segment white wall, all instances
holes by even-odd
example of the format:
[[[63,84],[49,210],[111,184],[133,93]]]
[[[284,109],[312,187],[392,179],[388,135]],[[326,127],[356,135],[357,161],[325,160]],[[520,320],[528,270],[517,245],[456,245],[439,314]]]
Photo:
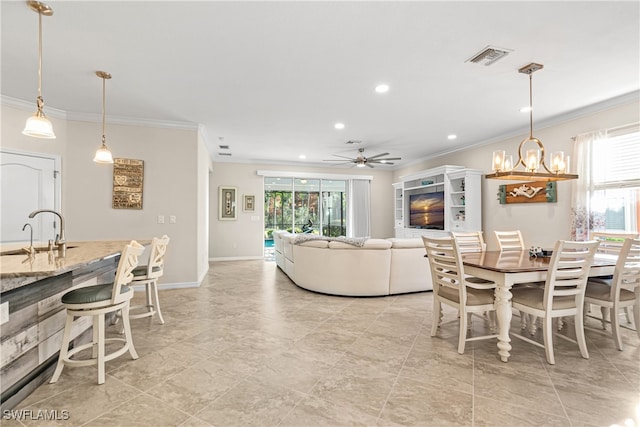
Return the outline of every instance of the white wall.
[[[198,139],[197,130],[182,130],[141,126],[112,125],[107,121],[107,143],[114,156],[144,160],[143,210],[111,209],[113,166],[95,164],[92,160],[101,140],[101,123],[52,119],[57,140],[45,140],[23,136],[20,132],[29,113],[22,110],[2,105],[2,146],[23,151],[54,153],[62,156],[62,212],[66,220],[66,236],[68,241],[105,240],[147,240],[167,233],[172,239],[167,253],[165,274],[160,284],[195,285],[204,274],[207,264],[198,263],[200,250],[207,257],[206,250],[208,246],[205,214],[200,215],[199,198],[206,196],[208,181],[208,154]],[[165,215],[165,224],[157,224],[157,215]],[[169,215],[176,215],[176,224],[169,224]],[[206,236],[199,240],[198,235]]]
[[[198,140],[197,144],[198,158],[197,195],[197,206],[196,210],[197,216],[197,232],[196,236],[197,242],[197,273],[198,283],[202,282],[209,268],[209,178],[213,165],[202,135],[198,131]]]
[[[489,180],[483,179],[482,186],[483,226],[484,235],[489,249],[497,250],[497,244],[493,234],[493,230],[506,230],[521,229],[526,246],[552,247],[557,239],[570,239],[570,220],[571,182],[558,182],[558,203],[517,204],[501,205],[497,199],[498,185],[513,183],[516,181]],[[590,131],[615,127],[639,121],[640,114],[639,103],[635,101],[599,112],[591,114],[556,125],[540,129],[534,128],[534,135],[544,143],[548,158],[550,152],[559,150],[572,155],[573,143],[571,137]],[[490,173],[492,151],[503,148],[517,160],[517,146],[527,135],[523,135],[476,148],[436,157],[394,172],[394,179],[398,180],[400,176],[445,164],[458,165],[482,170],[486,173]]]
[[[210,194],[210,217],[211,221],[209,254],[212,259],[230,259],[259,258],[263,256],[264,224],[264,198],[263,177],[256,174],[258,170],[297,172],[332,174],[369,175],[374,176],[371,185],[372,237],[384,238],[393,236],[393,209],[392,172],[381,167],[364,171],[340,168],[312,168],[301,166],[290,166],[257,164],[223,163],[215,162],[211,177]],[[238,219],[234,221],[219,221],[218,216],[218,191],[220,186],[238,187]],[[246,194],[256,195],[256,211],[249,213],[242,211],[242,197]]]

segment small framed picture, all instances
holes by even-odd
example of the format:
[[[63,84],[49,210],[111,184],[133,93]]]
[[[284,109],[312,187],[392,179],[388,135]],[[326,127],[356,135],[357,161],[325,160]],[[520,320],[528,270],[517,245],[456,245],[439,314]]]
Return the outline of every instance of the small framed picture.
[[[243,209],[244,211],[251,212],[255,211],[255,196],[253,195],[244,195],[244,200]]]
[[[224,187],[220,186],[219,189],[219,220],[236,220],[237,218],[236,207],[237,199],[237,188],[233,187]]]

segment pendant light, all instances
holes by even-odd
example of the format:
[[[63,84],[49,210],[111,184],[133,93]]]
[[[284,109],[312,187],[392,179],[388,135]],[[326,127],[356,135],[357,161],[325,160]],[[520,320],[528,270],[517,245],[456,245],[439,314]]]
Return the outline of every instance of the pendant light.
[[[105,87],[106,79],[111,79],[111,75],[109,73],[102,71],[96,71],[97,76],[102,79],[102,89],[103,87],[102,96],[102,142],[94,157],[93,161],[97,163],[110,164],[114,163],[112,154],[108,148],[106,144],[105,123],[106,114],[105,103],[106,105]]]
[[[39,30],[38,43],[38,96],[36,100],[37,110],[34,115],[27,119],[24,129],[21,134],[38,138],[51,139],[56,139],[51,122],[47,119],[43,111],[44,102],[42,96],[42,16],[53,16],[53,10],[47,4],[36,1],[27,1],[28,6],[34,11],[38,13]]]
[[[518,161],[513,164],[511,155],[506,155],[504,150],[493,151],[492,162],[493,173],[485,176],[486,179],[549,181],[571,180],[577,179],[579,175],[569,173],[570,167],[569,156],[565,156],[561,150],[551,154],[551,167],[545,163],[545,148],[541,141],[533,136],[532,80],[532,74],[543,68],[543,64],[531,63],[519,69],[518,72],[529,75],[529,99],[530,131],[529,136],[520,143],[518,149]],[[525,157],[522,153],[523,147],[526,142],[532,142],[537,145],[531,149],[527,149]],[[518,170],[521,165],[524,170]]]

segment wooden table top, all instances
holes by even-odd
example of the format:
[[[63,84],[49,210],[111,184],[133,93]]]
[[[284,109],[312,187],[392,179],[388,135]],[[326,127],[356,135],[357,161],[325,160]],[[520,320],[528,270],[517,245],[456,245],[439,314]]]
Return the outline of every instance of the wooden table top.
[[[528,249],[521,251],[494,251],[472,252],[462,254],[463,264],[466,265],[503,273],[517,273],[522,272],[545,271],[549,268],[550,257],[530,257]],[[608,267],[615,266],[617,260],[616,256],[601,254],[596,254],[592,267]]]

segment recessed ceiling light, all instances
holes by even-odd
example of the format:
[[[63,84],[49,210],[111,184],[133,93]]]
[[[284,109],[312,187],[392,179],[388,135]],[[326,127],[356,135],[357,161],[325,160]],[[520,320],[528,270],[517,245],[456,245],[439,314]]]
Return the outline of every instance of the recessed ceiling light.
[[[532,107],[528,106],[527,106],[520,108],[519,112],[526,113],[532,111]]]
[[[384,93],[388,92],[389,88],[389,85],[385,84],[380,84],[374,88],[377,93]]]
[[[300,156],[299,154],[299,159],[306,159],[306,155],[302,154]]]
[[[345,127],[344,123],[335,123],[334,126],[335,129],[344,129]]]
[[[451,134],[446,137],[450,140],[453,140],[457,138],[457,135],[453,134]]]

